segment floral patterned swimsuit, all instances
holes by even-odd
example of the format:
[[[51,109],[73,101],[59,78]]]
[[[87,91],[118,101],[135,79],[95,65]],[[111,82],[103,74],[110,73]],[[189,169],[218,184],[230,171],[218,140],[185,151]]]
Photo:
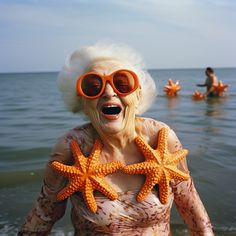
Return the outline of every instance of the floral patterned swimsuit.
[[[143,202],[139,203],[136,202],[136,196],[138,191],[128,191],[123,193],[119,193],[119,196],[117,200],[111,201],[102,196],[96,197],[96,201],[98,206],[98,210],[96,214],[91,213],[86,207],[81,197],[73,197],[72,201],[73,205],[72,218],[78,235],[100,235],[169,235],[170,230],[169,225],[170,210],[173,200],[173,195],[169,202],[164,206],[162,205],[157,197],[157,191],[153,191]]]
[[[76,236],[93,236],[91,235],[102,236],[110,235],[119,236],[146,236],[159,235],[164,236],[171,235],[170,228],[170,212],[173,202],[175,202],[177,209],[187,225],[192,235],[213,235],[212,228],[209,218],[194,186],[191,178],[187,181],[172,181],[169,188],[170,194],[168,203],[164,205],[160,203],[158,196],[158,187],[153,189],[146,199],[139,204],[136,200],[137,191],[118,192],[119,196],[117,200],[112,201],[100,194],[95,192],[95,196],[98,209],[95,214],[89,211],[85,205],[83,198],[79,192],[73,194],[70,198],[72,205],[72,209],[71,216]],[[65,178],[56,174],[48,165],[46,171],[44,183],[40,194],[33,208],[27,217],[25,222],[21,227],[18,235],[33,235],[40,236],[49,234],[54,223],[64,215],[67,201],[57,201],[56,196],[58,192],[65,186],[66,182]],[[86,142],[89,142],[86,133],[89,128],[89,124],[80,128],[70,131],[56,146],[51,156],[50,162],[54,160],[67,161],[66,156],[69,155],[68,144],[72,138],[76,138],[82,147],[86,136]],[[155,130],[157,122],[151,119],[144,119],[144,125],[146,129]]]

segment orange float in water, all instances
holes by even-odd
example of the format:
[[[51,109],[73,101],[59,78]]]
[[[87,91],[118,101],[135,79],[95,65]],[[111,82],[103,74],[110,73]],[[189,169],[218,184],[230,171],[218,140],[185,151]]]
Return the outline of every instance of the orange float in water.
[[[195,91],[192,96],[193,99],[196,100],[201,100],[205,98],[204,94],[198,91]]]
[[[218,96],[222,96],[225,91],[226,93],[228,86],[227,84],[223,84],[221,80],[219,80],[217,85],[214,86],[214,91],[216,91]]]
[[[164,89],[164,93],[165,91],[167,95],[172,97],[177,95],[177,93],[181,88],[180,84],[179,86],[179,81],[173,82],[170,78],[168,81],[168,85],[165,85]]]

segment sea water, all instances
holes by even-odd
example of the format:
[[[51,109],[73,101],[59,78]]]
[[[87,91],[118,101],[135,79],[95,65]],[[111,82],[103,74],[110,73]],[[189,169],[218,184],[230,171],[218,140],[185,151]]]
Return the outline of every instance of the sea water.
[[[190,152],[187,158],[190,171],[197,189],[211,219],[216,235],[236,235],[236,143],[236,68],[219,68],[215,70],[219,79],[229,85],[227,96],[220,98],[212,98],[200,101],[192,101],[192,93],[197,89],[203,92],[205,88],[197,88],[196,84],[205,82],[204,69],[184,69],[148,70],[155,80],[158,87],[158,94],[151,108],[142,116],[150,117],[164,122],[174,129],[181,142]],[[49,73],[22,73],[0,74],[0,213],[0,235],[15,235],[19,226],[31,208],[39,193],[45,165],[51,149],[58,138],[70,129],[86,122],[85,118],[78,115],[69,113],[65,108],[60,94],[57,88],[57,72]],[[73,228],[70,222],[70,210],[68,206],[66,214],[61,220],[54,225],[51,235],[73,235]],[[174,208],[171,219],[171,226],[173,235],[188,235],[183,222]],[[164,86],[168,83],[168,78],[179,82],[182,88],[177,97],[168,98],[163,91]]]

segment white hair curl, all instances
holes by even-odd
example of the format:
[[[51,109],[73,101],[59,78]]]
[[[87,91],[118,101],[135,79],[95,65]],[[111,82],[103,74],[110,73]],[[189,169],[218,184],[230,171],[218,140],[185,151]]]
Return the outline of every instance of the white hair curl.
[[[98,43],[92,46],[83,47],[74,51],[70,57],[66,60],[65,64],[62,69],[58,76],[58,83],[60,91],[62,92],[63,98],[67,108],[71,111],[75,113],[81,111],[83,108],[81,104],[81,99],[77,96],[76,89],[76,82],[79,76],[87,71],[90,66],[96,61],[107,59],[116,60],[123,65],[123,69],[129,69],[135,72],[139,78],[139,82],[141,86],[141,92],[139,105],[137,109],[137,114],[141,114],[149,108],[156,96],[157,92],[155,83],[151,76],[144,67],[143,61],[140,55],[138,55],[135,51],[124,45],[116,44],[110,44]]]

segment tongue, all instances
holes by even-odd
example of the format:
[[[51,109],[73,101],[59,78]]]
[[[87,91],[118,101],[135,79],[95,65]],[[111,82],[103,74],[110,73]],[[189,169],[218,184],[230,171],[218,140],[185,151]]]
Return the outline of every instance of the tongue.
[[[120,107],[104,107],[102,110],[103,113],[109,115],[116,115],[120,113],[121,109]]]

